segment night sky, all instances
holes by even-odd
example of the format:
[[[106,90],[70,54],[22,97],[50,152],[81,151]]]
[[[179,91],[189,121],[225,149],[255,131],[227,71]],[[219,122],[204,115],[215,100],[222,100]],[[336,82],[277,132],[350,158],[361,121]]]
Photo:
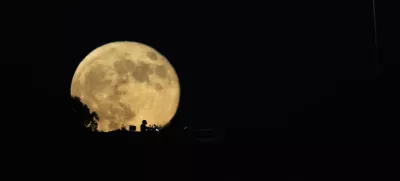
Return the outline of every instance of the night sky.
[[[15,178],[21,175],[50,177],[54,174],[82,179],[82,174],[89,176],[112,176],[115,180],[119,174],[133,179],[141,176],[147,179],[169,180],[164,177],[176,177],[170,180],[280,180],[343,180],[343,178],[376,177],[380,180],[393,170],[385,168],[385,174],[366,172],[365,167],[391,165],[371,162],[376,154],[383,161],[390,160],[377,153],[369,154],[367,150],[384,149],[382,144],[356,149],[362,144],[330,144],[335,143],[398,143],[400,122],[400,90],[398,85],[400,74],[398,11],[395,1],[377,1],[377,9],[379,57],[377,68],[375,58],[372,1],[320,1],[230,1],[226,3],[215,1],[211,3],[190,1],[180,2],[131,1],[124,3],[109,1],[90,3],[81,3],[42,2],[16,2],[15,8],[5,4],[0,14],[3,45],[0,72],[2,114],[0,132],[5,172]],[[97,138],[99,146],[92,150],[89,137],[83,137],[71,123],[69,101],[71,81],[75,70],[82,59],[95,48],[112,41],[138,41],[151,46],[167,57],[176,70],[181,82],[181,101],[176,115],[171,124],[176,131],[187,125],[193,129],[212,128],[218,132],[222,143],[240,143],[236,144],[214,144],[120,145],[127,143],[126,139],[112,139],[107,143]],[[18,169],[17,175],[7,169]]]
[[[32,68],[32,94],[28,95],[33,107],[32,113],[42,120],[44,131],[58,132],[53,127],[65,131],[71,129],[61,115],[68,109],[65,102],[70,92],[70,85],[75,69],[83,58],[95,48],[112,41],[138,41],[153,47],[167,57],[176,70],[181,82],[181,101],[177,114],[173,121],[176,127],[189,125],[195,128],[213,128],[221,132],[226,142],[239,142],[256,141],[273,142],[358,141],[371,141],[371,137],[354,136],[365,133],[361,128],[373,128],[377,123],[373,121],[378,115],[372,112],[377,109],[376,86],[376,66],[373,39],[373,27],[372,4],[368,2],[359,3],[323,2],[296,2],[289,3],[269,2],[265,5],[233,3],[223,4],[216,3],[212,4],[190,3],[177,4],[169,3],[156,5],[106,3],[97,5],[80,3],[66,5],[54,22],[50,19],[48,24],[37,38],[48,45],[42,49],[42,56],[33,60],[25,59],[26,69]],[[2,73],[7,76],[10,69]],[[382,10],[382,15],[390,16]],[[43,15],[48,19],[51,14]],[[9,82],[16,85],[16,81]]]

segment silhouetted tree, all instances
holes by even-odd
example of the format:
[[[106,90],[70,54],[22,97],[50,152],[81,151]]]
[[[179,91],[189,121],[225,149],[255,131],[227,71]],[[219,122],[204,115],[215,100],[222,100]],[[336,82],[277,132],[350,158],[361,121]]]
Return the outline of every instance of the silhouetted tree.
[[[91,112],[89,108],[86,104],[82,103],[80,98],[75,96],[73,96],[72,99],[72,103],[73,119],[75,119],[75,122],[79,124],[78,127],[85,127],[91,130],[92,131],[97,131],[97,127],[99,118],[98,114],[95,112]]]

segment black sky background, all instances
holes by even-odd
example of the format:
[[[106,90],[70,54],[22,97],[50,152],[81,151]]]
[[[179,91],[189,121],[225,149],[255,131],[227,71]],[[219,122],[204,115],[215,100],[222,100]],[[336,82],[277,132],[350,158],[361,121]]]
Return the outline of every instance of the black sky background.
[[[226,142],[296,143],[393,141],[394,137],[388,135],[398,123],[391,121],[393,116],[383,116],[389,113],[387,99],[396,100],[394,87],[388,82],[396,80],[396,56],[393,52],[393,27],[389,20],[391,16],[390,5],[380,4],[378,24],[381,28],[379,40],[382,46],[381,75],[386,81],[377,81],[374,55],[372,2],[315,2],[270,2],[266,4],[236,3],[185,3],[181,4],[169,3],[156,5],[130,3],[122,4],[108,2],[95,5],[82,3],[68,4],[62,7],[59,12],[45,13],[33,21],[36,25],[26,24],[32,30],[25,36],[32,37],[42,45],[37,45],[39,55],[13,63],[8,62],[3,72],[5,78],[16,70],[25,69],[31,77],[32,92],[21,99],[30,100],[29,105],[33,108],[30,113],[21,113],[19,109],[11,113],[19,115],[24,122],[38,126],[44,135],[50,132],[67,132],[72,129],[68,124],[67,116],[63,116],[68,108],[65,102],[70,90],[70,83],[75,70],[81,60],[95,48],[109,42],[125,40],[142,42],[155,48],[167,57],[175,68],[181,81],[182,96],[180,106],[174,121],[176,126],[190,125],[195,128],[214,128],[222,133]],[[4,79],[15,87],[25,87],[17,82],[26,80],[24,74],[17,74],[13,80]],[[39,119],[37,125],[31,120],[22,119],[26,115]],[[25,90],[16,88],[5,92],[21,94]],[[19,105],[9,100],[10,107]],[[392,90],[385,93],[384,89]]]
[[[15,8],[5,5],[0,14],[3,46],[0,68],[2,114],[0,130],[3,155],[10,159],[2,159],[7,169],[17,168],[22,175],[37,176],[49,176],[53,173],[74,177],[79,170],[91,177],[101,170],[101,176],[123,174],[131,178],[140,175],[146,178],[177,176],[186,180],[194,178],[212,180],[257,180],[274,176],[283,180],[289,176],[299,180],[315,177],[319,180],[339,180],[331,178],[358,178],[363,175],[370,179],[376,171],[368,172],[363,168],[371,166],[372,157],[379,156],[379,160],[393,160],[383,158],[386,154],[368,154],[368,150],[385,149],[380,145],[374,145],[358,150],[359,144],[348,146],[329,143],[398,143],[399,110],[399,38],[395,2],[377,1],[377,11],[379,54],[379,73],[376,77],[374,57],[372,1],[297,1],[202,3],[189,1],[184,3],[160,2],[141,2],[119,3],[112,1],[94,4],[77,3],[54,4],[34,2],[17,2]],[[131,149],[112,143],[93,150],[69,138],[80,136],[69,123],[67,101],[72,77],[77,65],[94,48],[110,41],[127,40],[143,42],[157,49],[168,58],[175,67],[181,81],[182,91],[182,101],[174,122],[177,127],[188,123],[197,128],[213,127],[223,133],[224,143],[267,143],[260,146],[249,144],[214,146],[203,144],[189,148],[176,145],[142,147],[133,145]],[[96,154],[110,158],[112,164],[95,162],[99,158]],[[128,167],[124,155],[130,154],[132,159]],[[147,167],[148,172],[144,173],[133,167]],[[35,173],[20,172],[25,167]],[[375,174],[380,179],[389,174]],[[285,143],[317,143],[315,145]],[[362,163],[364,167],[360,167],[354,163]],[[361,156],[360,161],[352,159]],[[394,164],[373,164],[381,166]],[[161,150],[165,155],[159,156]],[[90,172],[91,167],[97,171]]]

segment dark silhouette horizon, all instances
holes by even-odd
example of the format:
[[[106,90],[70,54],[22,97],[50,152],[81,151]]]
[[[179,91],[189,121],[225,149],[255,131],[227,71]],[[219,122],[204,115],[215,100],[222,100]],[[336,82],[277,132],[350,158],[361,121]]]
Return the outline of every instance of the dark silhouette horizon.
[[[72,96],[71,99],[73,119],[77,120],[75,121],[77,122],[81,122],[82,126],[84,126],[86,129],[83,130],[88,130],[93,132],[97,132],[97,128],[99,119],[100,119],[98,115],[95,111],[91,111],[87,104],[84,104],[79,97],[75,96]]]

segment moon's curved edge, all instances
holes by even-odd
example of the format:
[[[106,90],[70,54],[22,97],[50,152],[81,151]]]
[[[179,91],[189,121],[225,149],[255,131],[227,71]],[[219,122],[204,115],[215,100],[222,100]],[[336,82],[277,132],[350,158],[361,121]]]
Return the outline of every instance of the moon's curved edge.
[[[86,64],[91,63],[87,61],[84,61],[94,56],[94,52],[102,52],[101,49],[104,49],[109,47],[110,46],[127,43],[130,44],[137,44],[140,46],[138,47],[143,46],[149,49],[158,53],[165,61],[165,62],[169,64],[172,69],[173,72],[175,73],[178,84],[178,93],[177,100],[174,111],[175,110],[173,115],[167,123],[168,124],[162,125],[165,127],[169,126],[176,115],[178,111],[182,93],[181,89],[179,76],[175,68],[165,56],[160,52],[154,48],[146,44],[140,42],[132,41],[113,41],[99,46],[88,53],[82,60],[77,67],[71,81],[71,88],[70,92],[71,96],[79,96],[73,94],[74,81],[77,81],[74,79],[79,79],[78,73],[79,74],[80,74],[83,66]],[[80,70],[80,72],[76,71]]]

